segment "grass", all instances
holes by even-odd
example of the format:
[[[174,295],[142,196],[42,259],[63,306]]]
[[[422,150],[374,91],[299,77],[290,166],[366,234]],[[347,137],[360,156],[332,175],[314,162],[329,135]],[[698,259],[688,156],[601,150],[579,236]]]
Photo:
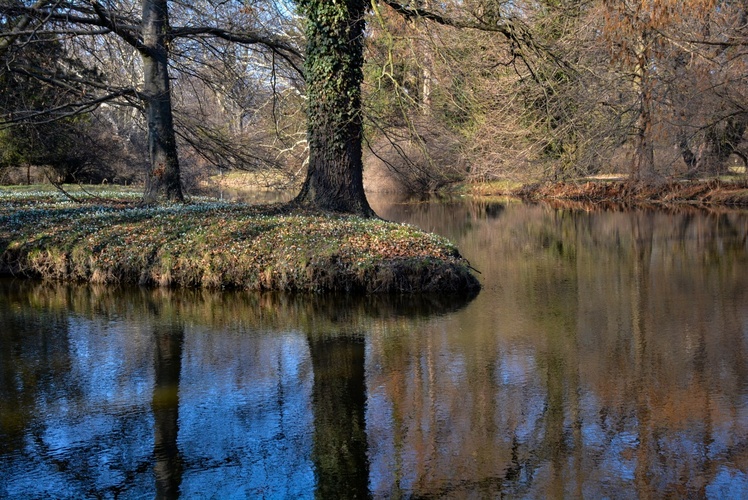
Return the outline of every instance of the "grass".
[[[748,206],[748,184],[744,178],[727,181],[716,179],[708,180],[674,181],[651,184],[638,184],[625,181],[607,181],[565,182],[550,184],[538,184],[526,186],[514,193],[518,197],[531,201],[544,200],[565,200],[592,203],[623,203],[631,205],[692,205],[708,207],[715,206],[742,207]]]
[[[376,292],[423,292],[475,290],[479,286],[467,263],[449,241],[411,226],[373,219],[289,211],[280,205],[257,206],[201,200],[185,205],[179,204],[149,208],[136,206],[136,192],[99,190],[96,194],[76,193],[83,203],[73,203],[57,191],[0,188],[0,268],[4,273],[58,280],[100,283],[136,283],[149,286],[227,288],[262,290]]]
[[[510,195],[523,186],[523,184],[517,181],[505,180],[494,180],[490,181],[463,184],[460,189],[466,194],[477,196],[501,196]]]
[[[625,176],[616,174],[602,175],[570,181],[522,183],[506,180],[470,183],[459,186],[457,192],[467,195],[484,198],[503,196],[532,202],[541,201],[568,201],[586,203],[619,203],[629,205],[682,205],[742,207],[748,207],[748,180],[745,176],[745,168],[733,167],[733,175],[718,178],[694,180],[667,180],[651,183],[638,183],[628,181]]]

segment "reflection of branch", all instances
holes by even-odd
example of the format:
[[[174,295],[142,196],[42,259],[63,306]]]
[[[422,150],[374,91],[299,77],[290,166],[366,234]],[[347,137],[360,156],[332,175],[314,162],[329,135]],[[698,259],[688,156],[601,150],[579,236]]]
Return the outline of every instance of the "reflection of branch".
[[[38,457],[44,457],[48,464],[52,466],[57,473],[62,474],[67,484],[71,485],[71,489],[76,488],[80,491],[82,496],[97,497],[108,497],[107,492],[111,492],[115,495],[125,490],[127,485],[135,484],[137,478],[151,467],[151,459],[128,462],[129,468],[124,467],[116,468],[121,477],[119,481],[110,483],[109,487],[99,490],[89,467],[85,467],[72,463],[71,457],[81,456],[82,450],[78,447],[70,447],[71,453],[60,454],[51,448],[45,441],[42,435],[44,429],[40,429],[27,433],[35,446],[34,450]],[[122,427],[111,429],[110,435],[119,437],[127,434]],[[114,420],[124,427],[125,418]],[[93,439],[93,432],[88,436]],[[101,436],[95,437],[98,441]]]

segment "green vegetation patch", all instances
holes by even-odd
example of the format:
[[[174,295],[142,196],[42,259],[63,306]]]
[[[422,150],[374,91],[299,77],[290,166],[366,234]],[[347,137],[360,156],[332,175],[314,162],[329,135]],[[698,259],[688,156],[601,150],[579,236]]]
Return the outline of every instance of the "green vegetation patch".
[[[137,283],[142,285],[247,289],[262,290],[389,292],[454,291],[477,289],[479,285],[467,263],[449,241],[411,226],[374,219],[287,211],[281,206],[253,206],[241,204],[208,202],[156,207],[138,207],[125,197],[117,203],[73,203],[51,193],[40,196],[0,192],[0,269],[5,273],[59,280],[101,283]]]

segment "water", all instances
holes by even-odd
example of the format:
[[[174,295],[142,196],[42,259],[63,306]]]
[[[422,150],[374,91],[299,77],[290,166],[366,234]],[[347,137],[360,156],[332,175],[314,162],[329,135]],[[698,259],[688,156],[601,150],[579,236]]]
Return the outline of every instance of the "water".
[[[739,498],[748,494],[748,212],[587,211],[507,203],[373,204],[388,219],[409,221],[452,238],[480,274],[484,287],[476,299],[448,297],[323,297],[88,287],[6,280],[0,282],[0,498],[310,498],[398,497],[645,498],[678,497]]]

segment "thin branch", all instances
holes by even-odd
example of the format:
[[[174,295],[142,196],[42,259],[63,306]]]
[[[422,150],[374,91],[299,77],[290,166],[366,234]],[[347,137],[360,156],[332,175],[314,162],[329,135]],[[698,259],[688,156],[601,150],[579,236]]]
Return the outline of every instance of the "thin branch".
[[[284,59],[295,70],[301,74],[304,74],[302,70],[295,59],[302,62],[305,56],[295,47],[289,44],[274,38],[266,37],[258,34],[233,32],[219,28],[207,26],[201,27],[173,27],[167,36],[171,39],[178,38],[191,38],[198,39],[208,37],[218,38],[224,40],[245,45],[263,45]]]
[[[31,30],[16,32],[10,32],[0,33],[0,38],[11,38],[26,35],[36,35],[38,36],[53,35],[82,36],[105,35],[112,32],[107,28],[103,28],[99,30],[75,30],[71,29],[67,30],[66,29],[56,30]]]
[[[41,9],[45,7],[49,0],[39,0],[29,8],[31,12],[22,16],[10,32],[11,33],[4,34],[4,38],[0,40],[0,58],[4,56],[5,53],[13,42],[24,33],[26,29],[34,19],[37,12]]]
[[[116,17],[106,10],[95,0],[91,3],[95,12],[105,27],[109,29],[138,51],[142,53],[147,53],[151,50],[144,45],[140,38],[134,33],[139,33],[141,30],[135,30],[131,27],[121,25],[117,22]]]
[[[2,130],[20,123],[28,123],[32,121],[37,124],[51,123],[66,118],[89,112],[106,102],[135,93],[133,89],[125,89],[120,91],[79,103],[66,104],[49,109],[25,113],[21,116],[0,121],[0,130]],[[39,117],[48,117],[52,117],[45,120],[35,120]]]
[[[560,57],[549,49],[537,42],[526,26],[517,19],[502,18],[500,22],[488,23],[480,20],[474,21],[469,21],[447,17],[432,11],[419,8],[407,7],[398,2],[391,0],[383,0],[383,2],[408,20],[417,19],[422,19],[434,22],[442,25],[460,29],[470,29],[479,31],[500,33],[509,41],[517,47],[513,54],[520,58],[529,69],[533,78],[537,78],[530,66],[530,62],[522,51],[523,48],[528,49],[540,57],[549,57],[559,66],[571,71],[574,69]]]

